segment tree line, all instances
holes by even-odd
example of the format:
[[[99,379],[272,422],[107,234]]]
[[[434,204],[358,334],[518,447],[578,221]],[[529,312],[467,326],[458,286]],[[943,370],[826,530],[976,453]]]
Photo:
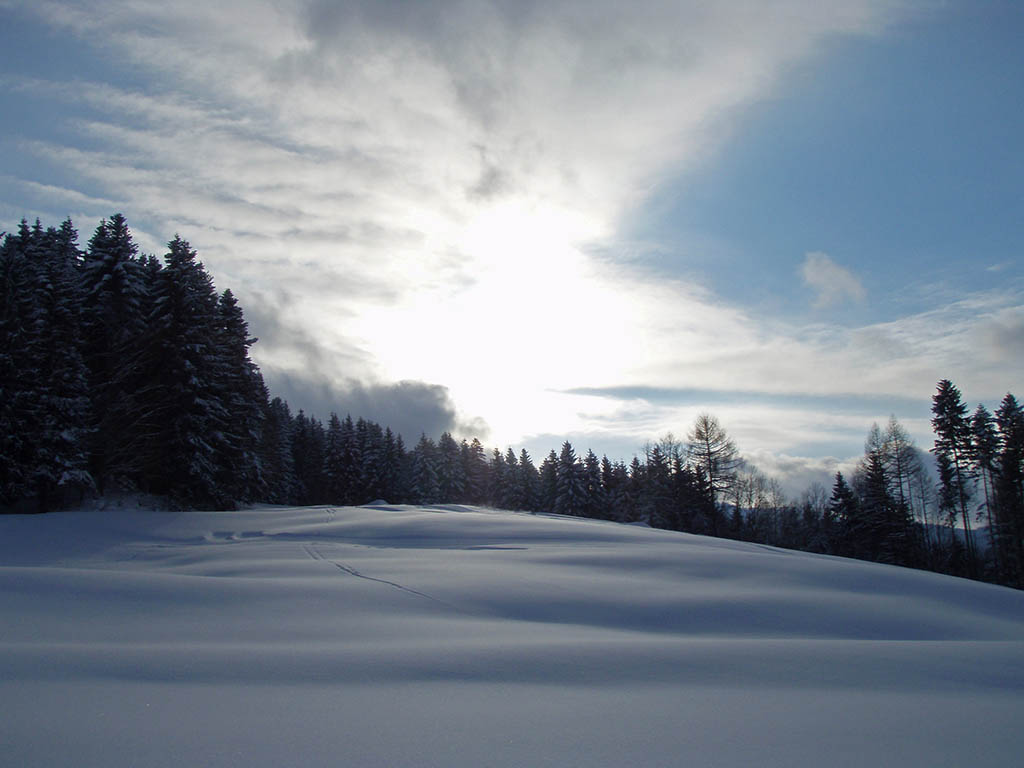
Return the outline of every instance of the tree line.
[[[326,424],[270,394],[248,351],[255,342],[232,291],[219,292],[189,243],[175,236],[162,259],[139,254],[122,214],[102,220],[84,250],[70,219],[55,228],[24,222],[0,242],[0,508],[16,511],[55,508],[116,487],[161,496],[178,506],[226,509],[253,501],[293,505],[360,504],[380,498],[396,503],[460,503],[606,519],[924,568],[1024,587],[1024,409],[1008,394],[993,416],[981,405],[970,415],[955,385],[943,380],[933,400],[934,463],[916,446],[896,419],[869,431],[862,461],[849,479],[838,472],[830,491],[814,485],[797,502],[787,499],[779,484],[742,460],[734,442],[711,414],[700,415],[683,441],[668,434],[625,463],[588,451],[580,457],[568,440],[537,464],[526,450],[487,451],[477,439],[458,441],[447,431],[436,441],[423,434],[411,449],[385,425],[332,413]]]
[[[57,228],[22,222],[17,232],[5,235],[0,250],[0,504],[10,506],[32,500],[40,510],[114,485],[168,497],[180,505],[228,508],[236,501],[254,501],[263,495],[259,453],[268,392],[247,351],[252,343],[241,307],[228,289],[220,294],[189,244],[176,236],[163,259],[139,255],[124,218],[119,213],[100,223],[84,251],[78,247],[77,234],[70,219]]]

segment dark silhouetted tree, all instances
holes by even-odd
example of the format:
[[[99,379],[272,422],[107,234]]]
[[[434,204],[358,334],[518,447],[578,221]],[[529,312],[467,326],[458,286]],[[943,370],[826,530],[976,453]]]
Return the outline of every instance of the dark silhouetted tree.
[[[736,446],[714,416],[703,412],[697,418],[693,428],[688,436],[690,455],[694,464],[702,470],[709,489],[712,502],[716,507],[720,498],[728,492],[734,481],[735,475],[740,463]],[[710,522],[709,534],[718,535],[718,514]]]
[[[975,552],[968,504],[970,496],[970,483],[972,478],[971,455],[971,430],[966,407],[962,401],[960,391],[948,380],[942,380],[938,384],[932,407],[932,426],[935,433],[935,442],[933,450],[938,465],[940,485],[940,506],[946,514],[952,530],[958,515],[963,523],[968,572],[972,571],[975,560]]]
[[[152,429],[152,423],[139,424],[131,408],[142,385],[142,355],[146,334],[146,306],[149,299],[142,264],[136,259],[137,249],[123,216],[115,213],[110,219],[101,221],[90,241],[82,263],[81,278],[83,353],[89,372],[89,386],[92,402],[92,418],[90,468],[102,491],[109,479],[133,480],[138,468],[137,428]]]

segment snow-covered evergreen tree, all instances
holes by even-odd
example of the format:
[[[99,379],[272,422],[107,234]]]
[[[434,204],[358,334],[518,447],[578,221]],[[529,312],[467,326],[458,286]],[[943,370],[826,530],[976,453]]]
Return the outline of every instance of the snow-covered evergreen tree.
[[[539,487],[538,498],[538,511],[547,512],[554,511],[558,494],[558,470],[559,460],[553,448],[542,462],[539,471],[538,483]]]
[[[504,455],[505,475],[500,488],[500,506],[505,509],[520,510],[524,508],[521,497],[520,490],[518,458],[510,446]]]
[[[505,500],[508,494],[511,483],[511,476],[504,457],[499,448],[493,448],[488,473],[489,480],[487,494],[488,504],[500,508],[505,508]]]
[[[486,502],[488,477],[488,467],[482,444],[476,437],[470,442],[463,441],[460,446],[460,453],[463,465],[463,473],[465,477],[465,502],[471,504],[481,504]]]
[[[390,427],[386,427],[384,432],[383,471],[382,475],[383,485],[383,499],[388,500],[393,500],[397,503],[404,503],[408,496],[407,481],[404,471],[406,460],[404,443],[401,436],[393,433]]]
[[[298,504],[309,505],[323,503],[325,497],[323,468],[324,464],[325,433],[322,423],[314,417],[307,416],[301,408],[293,421],[292,444],[292,453],[298,487]]]
[[[606,503],[608,518],[617,521],[622,521],[626,519],[628,504],[627,496],[629,483],[628,469],[623,462],[612,462],[604,455],[601,462],[601,482]]]
[[[466,477],[460,447],[450,433],[445,431],[441,436],[437,444],[437,468],[440,499],[446,502],[455,503],[464,502],[466,497]]]
[[[122,411],[133,421],[132,440],[120,443],[120,449],[130,451],[132,458],[119,457],[120,466],[130,468],[135,479],[153,493],[170,495],[184,505],[231,508],[235,496],[225,482],[230,473],[223,465],[247,473],[240,457],[228,457],[233,450],[241,452],[240,438],[232,444],[229,407],[230,385],[218,299],[211,279],[187,242],[177,237],[169,243],[164,267],[159,274],[147,323],[146,345],[136,357],[136,367],[141,373],[136,390],[125,393]]]
[[[266,490],[263,500],[275,504],[287,504],[298,503],[299,491],[292,448],[294,425],[288,404],[278,397],[265,403],[264,412],[264,424],[259,451],[261,468]]]
[[[0,397],[0,503],[9,503],[20,498],[35,497],[37,510],[46,511],[56,495],[90,488],[93,482],[87,470],[86,444],[88,413],[86,371],[81,352],[77,266],[79,255],[76,230],[68,219],[59,229],[43,229],[39,220],[31,228],[23,221],[16,236],[6,237],[0,250]]]
[[[32,232],[26,220],[22,220],[17,235],[8,234],[0,245],[0,504],[7,505],[28,497],[33,493],[32,476],[35,459],[31,438],[35,426],[33,419],[37,375],[31,359],[31,349],[36,335],[34,331],[35,309],[35,282],[28,254],[32,240]]]
[[[339,480],[343,489],[342,504],[355,504],[361,495],[360,482],[360,469],[361,457],[357,443],[355,424],[350,414],[346,414],[345,418],[341,420],[340,445],[341,450],[340,465],[341,476]]]
[[[383,486],[385,467],[385,454],[384,433],[379,424],[368,420],[359,419],[356,424],[356,437],[359,447],[360,459],[360,480],[361,498],[357,499],[355,503],[363,503],[379,498],[384,495]]]
[[[557,494],[555,500],[554,511],[559,514],[570,515],[582,515],[585,509],[586,497],[586,484],[582,468],[569,441],[564,441],[557,463]]]
[[[666,528],[674,527],[674,511],[672,507],[672,493],[669,461],[659,445],[655,445],[649,450],[644,475],[644,488],[646,521],[653,527]]]
[[[583,514],[588,517],[595,518],[604,518],[608,516],[604,491],[601,474],[601,464],[593,450],[588,449],[583,462],[584,497]]]
[[[538,509],[539,474],[527,450],[522,448],[518,458],[518,469],[517,476],[518,484],[517,495],[523,509],[533,511]]]
[[[38,367],[36,403],[38,430],[33,437],[37,452],[34,482],[40,509],[46,509],[48,496],[57,491],[76,490],[81,492],[94,486],[88,471],[87,442],[89,409],[87,371],[81,352],[79,287],[77,271],[80,254],[77,244],[77,234],[70,220],[65,220],[59,230],[48,228],[40,245],[35,304],[37,313],[34,352]]]
[[[249,356],[249,349],[258,340],[249,336],[249,329],[241,307],[229,288],[220,295],[217,306],[216,352],[218,366],[214,389],[227,411],[227,421],[218,458],[218,481],[225,493],[239,501],[253,501],[261,497],[263,483],[258,455],[264,417],[262,402],[262,380],[258,369]]]
[[[427,504],[437,503],[439,499],[439,489],[436,462],[436,445],[423,433],[418,443],[411,453],[411,494],[414,503]]]
[[[341,421],[335,412],[331,412],[325,434],[324,463],[323,475],[324,475],[326,503],[338,505],[346,503],[346,470]]]
[[[89,243],[81,266],[82,324],[85,362],[89,370],[89,388],[92,400],[92,429],[90,467],[101,491],[109,479],[130,477],[137,468],[138,449],[137,414],[130,411],[129,401],[141,386],[141,358],[146,332],[146,307],[148,299],[142,266],[136,258],[137,249],[123,215],[118,213],[100,223]]]

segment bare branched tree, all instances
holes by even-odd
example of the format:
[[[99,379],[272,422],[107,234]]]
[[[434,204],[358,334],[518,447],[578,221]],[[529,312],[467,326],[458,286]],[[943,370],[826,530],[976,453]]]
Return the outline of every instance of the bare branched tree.
[[[740,464],[737,448],[715,417],[707,413],[701,413],[697,418],[692,429],[688,435],[690,457],[693,464],[704,471],[714,501],[729,491],[733,486],[737,470]]]

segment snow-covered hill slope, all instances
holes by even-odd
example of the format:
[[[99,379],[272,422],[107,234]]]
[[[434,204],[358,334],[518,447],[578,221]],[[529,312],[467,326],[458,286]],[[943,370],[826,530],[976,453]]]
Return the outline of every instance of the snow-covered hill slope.
[[[820,766],[1008,766],[1024,760],[1024,593],[939,575],[610,523],[452,507],[381,507],[265,509],[228,513],[88,512],[0,518],[0,760],[3,766]]]

